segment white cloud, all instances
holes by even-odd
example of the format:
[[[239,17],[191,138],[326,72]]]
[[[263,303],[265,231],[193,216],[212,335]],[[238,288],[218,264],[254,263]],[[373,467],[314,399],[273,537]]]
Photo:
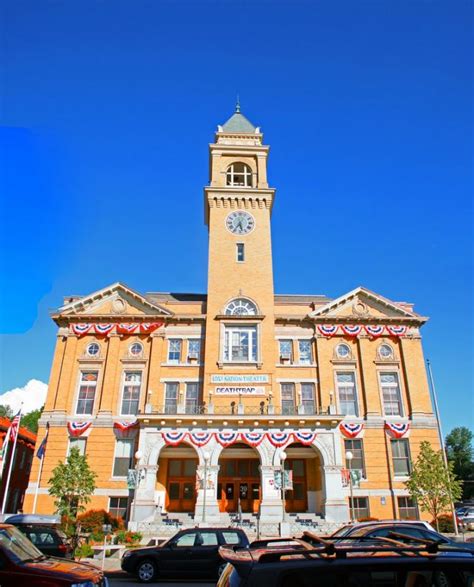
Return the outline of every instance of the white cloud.
[[[47,384],[41,381],[34,379],[30,379],[25,386],[17,388],[7,391],[0,396],[0,405],[9,405],[15,414],[20,408],[21,402],[23,402],[23,406],[22,413],[25,414],[40,408],[44,405],[48,388]]]

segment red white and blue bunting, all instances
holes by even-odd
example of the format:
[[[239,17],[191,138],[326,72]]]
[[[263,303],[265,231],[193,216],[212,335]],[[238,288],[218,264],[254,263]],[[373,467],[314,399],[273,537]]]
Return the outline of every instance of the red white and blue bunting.
[[[133,436],[138,428],[138,424],[139,424],[137,419],[131,421],[118,421],[114,422],[113,426],[115,431],[118,436],[123,437]]]
[[[341,432],[345,437],[350,439],[354,439],[358,437],[362,434],[364,426],[362,423],[341,422],[339,426]]]
[[[159,328],[163,323],[161,322],[152,322],[148,323],[83,323],[71,324],[70,327],[72,333],[79,337],[89,334],[94,334],[104,336],[108,335],[115,331],[118,334],[149,334]]]
[[[254,447],[259,446],[262,441],[264,438],[264,433],[254,432],[245,432],[241,434],[241,440]]]
[[[212,436],[212,434],[207,432],[201,432],[197,431],[199,432],[193,432],[189,433],[189,441],[196,446],[203,446],[208,443]]]
[[[385,429],[388,435],[395,439],[399,439],[408,436],[410,427],[410,423],[403,423],[389,422],[385,421]]]
[[[224,447],[230,446],[230,445],[236,443],[239,438],[240,434],[238,432],[228,431],[224,431],[216,433],[216,440]]]
[[[169,431],[171,432],[163,432],[163,438],[165,442],[167,445],[176,446],[186,439],[184,438],[187,436],[187,432],[173,431]]]
[[[326,325],[318,324],[317,329],[318,333],[327,338],[330,338],[337,335],[352,337],[357,337],[366,332],[372,339],[384,335],[391,337],[401,337],[406,335],[408,327],[403,325],[352,325],[344,324]]]
[[[273,446],[277,447],[281,447],[287,444],[291,438],[291,434],[286,432],[269,432],[267,435],[270,442]]]
[[[68,431],[70,436],[75,437],[79,437],[83,435],[91,426],[93,422],[76,422],[68,422],[67,425]]]
[[[316,437],[316,433],[308,431],[299,431],[293,433],[293,437],[296,442],[299,442],[304,445],[311,445],[314,441]]]

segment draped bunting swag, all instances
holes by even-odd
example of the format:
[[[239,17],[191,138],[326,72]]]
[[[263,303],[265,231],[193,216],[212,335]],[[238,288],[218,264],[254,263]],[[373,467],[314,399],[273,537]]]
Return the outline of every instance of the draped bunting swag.
[[[90,422],[67,422],[67,426],[70,436],[75,437],[79,437],[82,435],[91,427],[92,423]]]
[[[361,433],[363,431],[364,425],[360,423],[341,422],[339,426],[341,432],[346,438],[353,439],[357,438]]]
[[[115,331],[118,334],[149,334],[159,328],[163,323],[161,322],[151,322],[147,323],[87,323],[71,324],[70,328],[73,334],[80,337],[90,333],[93,333],[97,335],[107,335]]]
[[[281,447],[287,444],[293,439],[294,442],[298,442],[304,445],[311,445],[314,441],[317,435],[315,432],[307,431],[300,431],[292,433],[282,432],[271,432],[267,433],[253,432],[242,432],[225,431],[216,433],[196,432],[163,432],[162,435],[166,444],[175,446],[184,441],[188,441],[195,446],[204,446],[214,436],[221,446],[226,447],[238,442],[239,440],[255,447],[259,446],[266,436],[274,447]]]
[[[387,434],[393,438],[398,439],[405,437],[408,433],[410,428],[410,423],[395,423],[385,422],[385,429]]]
[[[391,337],[401,337],[406,335],[407,330],[407,326],[399,325],[349,325],[342,324],[338,325],[317,325],[317,331],[322,335],[327,338],[340,334],[343,336],[356,337],[363,333],[365,331],[371,338],[376,338],[384,334]]]

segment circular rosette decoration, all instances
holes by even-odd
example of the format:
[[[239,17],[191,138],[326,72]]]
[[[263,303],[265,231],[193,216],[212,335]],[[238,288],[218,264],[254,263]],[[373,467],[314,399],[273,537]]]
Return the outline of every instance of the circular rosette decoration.
[[[163,435],[163,439],[167,445],[176,446],[182,442],[185,438],[187,433],[184,430],[183,432],[177,431],[170,431],[168,432],[163,432],[162,435]]]
[[[268,435],[269,440],[273,446],[277,447],[281,447],[287,444],[290,439],[290,434],[286,432],[269,432]]]
[[[264,437],[264,433],[254,432],[247,432],[241,434],[241,439],[248,444],[253,447],[255,447],[259,445],[262,441]]]
[[[237,441],[239,437],[239,433],[238,432],[228,431],[221,431],[216,434],[216,438],[219,443],[220,444],[224,447],[229,446]]]
[[[311,445],[314,441],[316,437],[317,436],[315,432],[301,430],[294,433],[293,434],[293,435],[295,442],[298,442],[304,445]]]
[[[193,432],[189,433],[189,438],[192,444],[196,446],[203,446],[208,443],[211,438],[211,433],[205,432]]]

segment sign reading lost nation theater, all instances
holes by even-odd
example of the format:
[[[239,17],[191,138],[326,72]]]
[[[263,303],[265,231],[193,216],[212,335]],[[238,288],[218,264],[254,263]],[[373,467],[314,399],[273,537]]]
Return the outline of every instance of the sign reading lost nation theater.
[[[265,387],[245,386],[240,387],[234,386],[223,386],[221,387],[215,387],[215,395],[243,395],[247,396],[252,395],[265,395]]]
[[[211,383],[222,384],[245,384],[268,383],[269,381],[269,375],[239,374],[223,375],[215,374],[211,376]]]

